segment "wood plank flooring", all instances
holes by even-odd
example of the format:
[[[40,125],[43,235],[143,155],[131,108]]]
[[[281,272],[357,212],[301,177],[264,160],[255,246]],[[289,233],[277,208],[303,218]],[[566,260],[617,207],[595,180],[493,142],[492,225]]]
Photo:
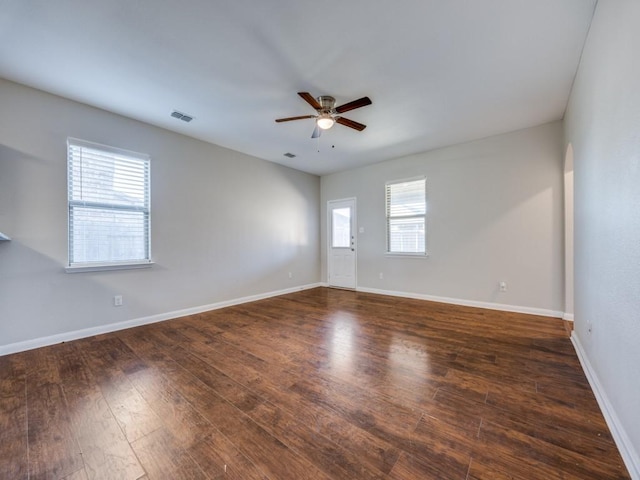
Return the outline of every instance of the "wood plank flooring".
[[[213,479],[217,480],[358,479],[523,479],[629,479],[628,475],[587,382],[561,320],[323,288],[306,291],[12,355],[0,357],[0,479]]]

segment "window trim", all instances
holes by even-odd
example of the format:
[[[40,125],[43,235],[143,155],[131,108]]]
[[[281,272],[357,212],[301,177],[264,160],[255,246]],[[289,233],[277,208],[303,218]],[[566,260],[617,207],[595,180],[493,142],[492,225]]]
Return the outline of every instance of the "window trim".
[[[121,270],[138,269],[149,268],[155,265],[153,261],[146,261],[142,262],[102,263],[97,262],[90,264],[86,264],[70,266],[65,267],[66,273],[72,273],[93,272],[115,270]]]
[[[100,271],[134,269],[148,268],[153,266],[151,251],[151,208],[150,191],[151,187],[150,156],[146,154],[75,138],[67,137],[67,248],[67,264],[64,269],[68,273],[95,272]],[[106,207],[113,210],[134,211],[145,213],[146,221],[146,243],[145,248],[146,258],[122,261],[105,262],[101,261],[91,262],[72,262],[72,231],[71,226],[72,215],[71,211],[73,206]],[[122,207],[118,205],[110,205],[99,202],[87,202],[70,199],[70,189],[72,174],[70,170],[71,146],[80,148],[84,147],[101,151],[107,154],[119,155],[146,162],[145,194],[148,198],[148,205],[144,207]]]
[[[385,256],[393,258],[418,258],[422,259],[429,256],[427,245],[427,217],[426,208],[427,202],[426,193],[427,179],[426,175],[421,175],[421,176],[392,180],[385,182],[385,191],[384,189],[385,202]],[[388,187],[391,185],[411,182],[424,180],[424,192],[425,212],[424,214],[407,217],[390,217],[388,214]],[[425,252],[396,252],[390,251],[390,232],[389,230],[391,218],[424,218],[424,234]]]

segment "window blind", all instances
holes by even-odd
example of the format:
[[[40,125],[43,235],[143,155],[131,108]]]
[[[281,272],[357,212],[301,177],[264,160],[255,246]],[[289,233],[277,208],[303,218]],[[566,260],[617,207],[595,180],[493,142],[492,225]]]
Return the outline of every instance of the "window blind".
[[[150,262],[150,160],[148,155],[128,151],[74,139],[68,139],[69,266],[104,265]]]
[[[426,178],[386,183],[386,209],[387,231],[387,253],[426,254],[425,224],[426,210]]]

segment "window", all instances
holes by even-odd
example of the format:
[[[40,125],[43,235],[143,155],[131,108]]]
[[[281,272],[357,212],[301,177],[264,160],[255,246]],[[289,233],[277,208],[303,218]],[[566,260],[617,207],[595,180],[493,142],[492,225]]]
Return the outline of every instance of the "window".
[[[386,183],[386,212],[387,234],[387,253],[396,254],[411,254],[426,255],[425,228],[426,206],[426,178],[410,180],[391,182]]]
[[[68,143],[68,207],[69,271],[140,267],[150,265],[150,159],[146,155],[69,138]]]
[[[344,208],[336,208],[332,209],[332,248],[349,248],[351,245],[351,207],[346,207]]]

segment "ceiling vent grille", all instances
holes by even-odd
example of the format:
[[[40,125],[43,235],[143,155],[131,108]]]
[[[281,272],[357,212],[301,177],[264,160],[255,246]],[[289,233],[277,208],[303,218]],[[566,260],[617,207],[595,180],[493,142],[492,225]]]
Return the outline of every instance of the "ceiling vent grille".
[[[194,117],[190,115],[185,114],[178,111],[173,111],[171,114],[172,117],[188,122],[192,121]]]
[[[288,152],[286,153],[283,154],[283,155],[289,158],[293,158],[297,156],[296,155]]]

